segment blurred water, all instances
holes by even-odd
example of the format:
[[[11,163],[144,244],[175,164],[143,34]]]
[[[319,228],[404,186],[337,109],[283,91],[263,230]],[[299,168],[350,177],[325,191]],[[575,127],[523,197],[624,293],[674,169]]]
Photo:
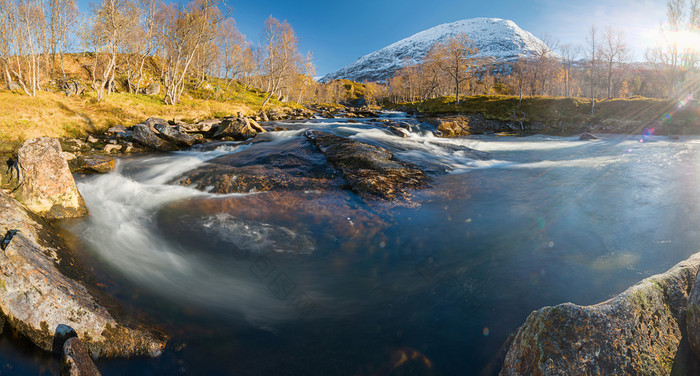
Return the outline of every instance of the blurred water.
[[[613,296],[647,276],[664,271],[696,251],[700,242],[699,224],[700,138],[685,138],[676,141],[661,137],[608,136],[599,141],[581,142],[575,138],[478,136],[460,139],[438,139],[414,121],[409,137],[401,139],[374,125],[322,120],[282,124],[290,131],[267,135],[268,143],[245,145],[228,144],[211,151],[195,151],[121,159],[113,174],[79,179],[79,187],[92,213],[88,219],[64,224],[83,261],[97,274],[105,289],[123,303],[126,311],[155,323],[174,335],[174,345],[160,359],[100,360],[98,364],[103,374],[360,375],[440,375],[497,373],[500,367],[499,348],[534,308],[566,302],[593,304]],[[431,188],[416,194],[416,208],[375,208],[349,192],[255,193],[223,196],[167,184],[172,178],[217,156],[265,147],[292,147],[308,128],[328,130],[393,150],[396,157],[437,173]],[[492,153],[492,160],[473,159],[465,147]]]

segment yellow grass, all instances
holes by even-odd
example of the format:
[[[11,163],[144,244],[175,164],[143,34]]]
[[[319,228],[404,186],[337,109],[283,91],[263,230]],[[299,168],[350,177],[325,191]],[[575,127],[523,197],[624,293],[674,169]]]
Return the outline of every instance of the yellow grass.
[[[117,124],[128,126],[138,123],[149,117],[160,117],[169,120],[174,119],[191,122],[208,118],[230,116],[239,113],[249,115],[253,113],[251,107],[241,102],[206,100],[184,98],[178,105],[172,106],[164,105],[162,96],[149,96],[119,93],[108,96],[101,102],[97,102],[94,92],[81,97],[67,97],[62,93],[40,92],[36,98],[7,91],[0,91],[0,152],[6,152],[14,148],[24,140],[41,136],[60,137],[79,137],[91,132],[103,131]]]

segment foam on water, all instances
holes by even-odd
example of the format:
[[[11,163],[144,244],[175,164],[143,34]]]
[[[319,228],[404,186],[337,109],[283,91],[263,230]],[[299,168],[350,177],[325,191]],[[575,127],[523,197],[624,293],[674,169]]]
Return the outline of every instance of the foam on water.
[[[82,238],[99,257],[135,283],[178,301],[187,301],[202,306],[244,316],[253,322],[264,323],[296,316],[294,308],[270,295],[266,285],[250,278],[248,266],[223,265],[220,259],[202,256],[164,236],[153,223],[157,211],[171,203],[193,199],[215,199],[223,197],[187,187],[165,184],[176,176],[218,156],[243,150],[249,146],[225,147],[207,152],[187,151],[121,162],[113,172],[81,181],[78,186],[91,212],[90,218],[77,229]],[[266,224],[248,224],[230,216],[214,216],[203,219],[203,225],[219,234],[227,234],[243,245],[265,247],[282,252],[291,239],[307,247],[309,240],[286,229]],[[139,170],[129,176],[123,174],[137,166]],[[313,289],[306,292],[313,295]],[[284,134],[275,138],[285,138]],[[227,196],[245,196],[235,194]]]

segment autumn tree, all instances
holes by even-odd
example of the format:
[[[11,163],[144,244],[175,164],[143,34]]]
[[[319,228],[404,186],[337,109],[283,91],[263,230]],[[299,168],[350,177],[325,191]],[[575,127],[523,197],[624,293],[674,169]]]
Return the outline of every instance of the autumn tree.
[[[275,94],[281,97],[283,84],[290,76],[296,75],[296,69],[301,56],[298,50],[298,40],[291,26],[285,21],[281,22],[276,18],[269,16],[265,23],[263,31],[263,42],[261,51],[265,54],[263,62],[264,71],[268,95],[262,105],[263,108]]]
[[[164,62],[165,103],[171,105],[178,103],[185,89],[185,81],[194,59],[203,47],[212,42],[216,35],[215,31],[223,19],[216,0],[194,0],[185,7],[174,5],[164,6],[159,14],[160,33],[163,38],[162,42]]]
[[[454,86],[454,91],[456,98],[456,103],[460,104],[460,85],[467,80],[473,75],[475,61],[474,57],[478,52],[477,48],[465,33],[461,33],[456,36],[437,46],[434,54],[435,58],[440,60],[440,65],[445,73],[449,76]]]
[[[132,15],[135,11],[134,3],[129,0],[104,0],[93,8],[92,29],[93,46],[96,48],[95,59],[92,72],[93,86],[97,93],[99,102],[104,99],[105,94],[111,94],[115,88],[115,76],[117,64],[117,58],[129,39],[131,30],[136,26]]]
[[[572,44],[565,44],[560,46],[562,69],[564,76],[564,96],[568,97],[570,96],[571,88],[572,70],[573,72],[574,65],[579,55],[580,51],[580,47]]]

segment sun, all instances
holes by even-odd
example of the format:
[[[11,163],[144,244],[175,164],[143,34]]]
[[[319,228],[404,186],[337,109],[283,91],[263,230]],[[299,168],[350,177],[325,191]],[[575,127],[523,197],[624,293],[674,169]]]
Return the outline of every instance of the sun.
[[[681,31],[668,32],[668,42],[672,45],[676,45],[679,51],[700,51],[700,32],[696,31],[683,30]]]

